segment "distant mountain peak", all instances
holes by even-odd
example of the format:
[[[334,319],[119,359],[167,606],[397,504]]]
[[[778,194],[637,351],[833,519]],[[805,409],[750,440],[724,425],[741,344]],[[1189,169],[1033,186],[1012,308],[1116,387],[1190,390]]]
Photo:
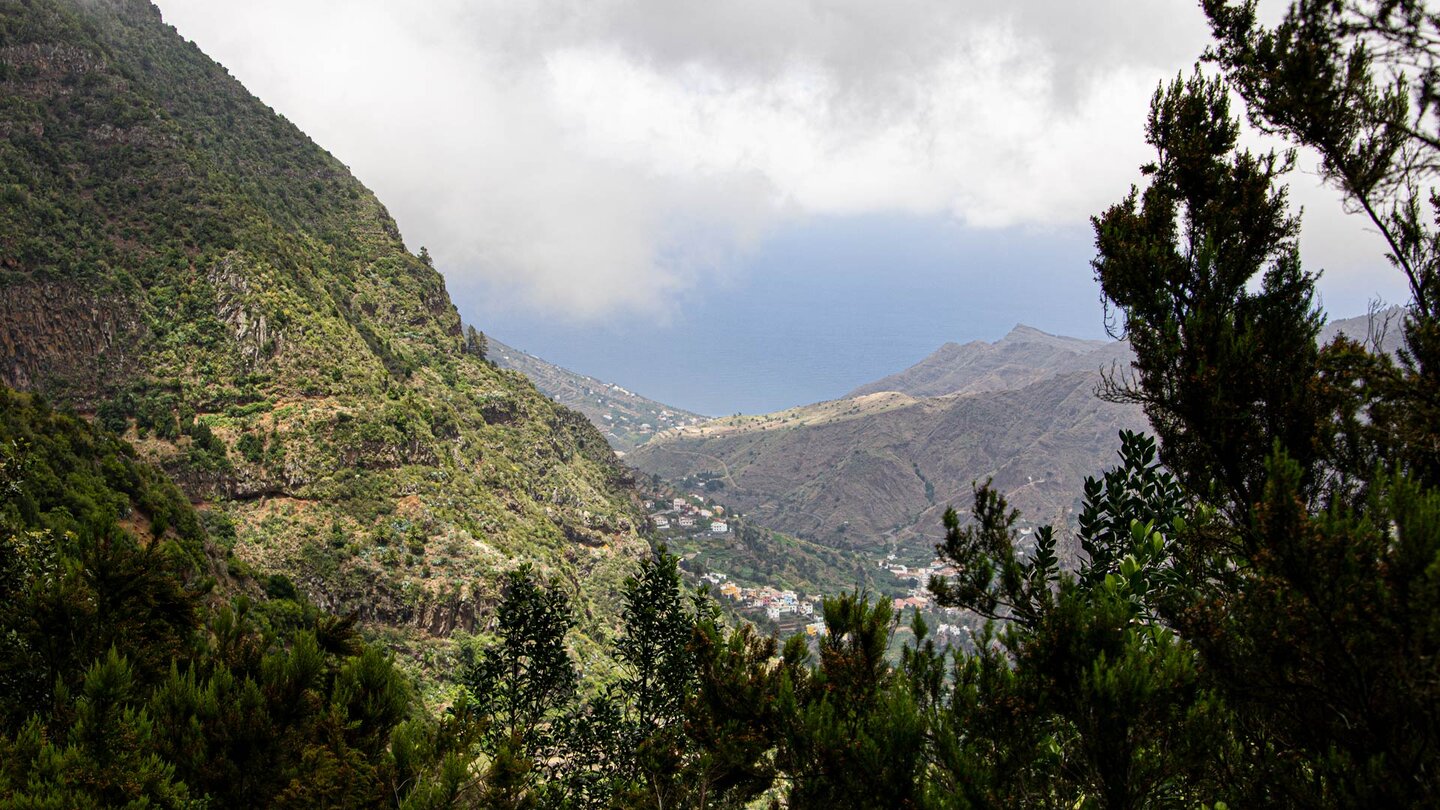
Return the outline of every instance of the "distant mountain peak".
[[[899,391],[919,398],[1015,389],[1056,374],[1082,370],[1091,372],[1105,363],[1089,356],[1098,352],[1115,352],[1120,344],[1057,335],[1018,322],[1007,334],[992,342],[977,340],[962,344],[948,342],[924,359],[907,369],[856,389],[846,396],[852,398],[880,391]]]
[[[1053,338],[1058,336],[1028,325],[1023,323],[1017,323],[1002,340],[1013,337],[1028,336],[1050,337]]]

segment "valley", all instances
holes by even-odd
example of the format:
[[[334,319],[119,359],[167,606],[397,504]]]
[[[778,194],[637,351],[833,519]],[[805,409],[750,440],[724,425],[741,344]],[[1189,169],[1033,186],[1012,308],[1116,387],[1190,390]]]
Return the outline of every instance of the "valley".
[[[986,120],[986,76],[1005,112],[1067,89],[1043,74],[1065,65],[1022,14],[989,29],[982,9],[841,6],[525,5],[284,3],[274,8],[142,0],[0,1],[0,808],[392,808],[396,810],[810,808],[1428,807],[1440,783],[1440,227],[1415,190],[1440,157],[1432,80],[1440,71],[1440,16],[1393,4],[1296,4],[1271,32],[1248,3],[1204,2],[1214,42],[1192,77],[1159,84],[1144,123],[1156,161],[1119,176],[1090,147],[1128,148],[1078,130],[1114,110]],[[1244,149],[1248,122],[1295,147],[1324,147],[1321,179],[1383,233],[1412,301],[1329,323],[1282,177],[1293,160]],[[559,366],[486,335],[491,327],[615,372],[626,387]],[[1077,291],[1098,292],[1111,341],[1065,337],[1014,319],[1085,331]],[[1019,160],[1048,180],[1041,203],[976,168]],[[632,391],[631,376],[711,411],[833,399],[711,419]],[[209,27],[235,74],[171,26],[171,14]],[[1086,146],[1086,172],[1053,172],[1056,132]],[[1063,206],[1098,198],[1092,180],[1126,196],[1088,220]],[[1016,279],[1017,239],[1052,243]],[[325,97],[307,109],[295,89],[320,77]],[[1123,33],[1116,11],[1082,9]]]
[[[995,343],[949,344],[911,368],[861,388],[844,398],[762,415],[718,419],[665,432],[627,456],[627,464],[670,481],[701,474],[716,481],[725,500],[772,528],[833,548],[895,551],[907,557],[926,556],[943,534],[941,519],[946,508],[969,509],[971,483],[990,479],[1022,513],[1027,526],[1050,523],[1066,527],[1073,517],[1078,483],[1110,465],[1119,431],[1143,429],[1146,421],[1137,407],[1105,401],[1095,394],[1104,373],[1123,368],[1127,352],[1123,344],[1061,338],[1019,326]]]

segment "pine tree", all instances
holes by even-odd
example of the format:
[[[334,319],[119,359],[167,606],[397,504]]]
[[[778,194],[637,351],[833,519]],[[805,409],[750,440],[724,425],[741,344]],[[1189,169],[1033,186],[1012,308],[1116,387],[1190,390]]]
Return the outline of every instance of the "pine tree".
[[[683,800],[694,785],[682,777],[687,763],[694,751],[684,732],[685,705],[697,677],[690,645],[697,619],[684,598],[676,558],[662,546],[640,564],[638,571],[623,584],[622,632],[615,645],[615,656],[622,668],[621,678],[607,698],[614,703],[612,749],[608,755],[620,795],[628,806],[671,806]],[[602,707],[598,719],[606,714]]]
[[[476,329],[472,326],[466,326],[465,348],[465,352],[480,359],[485,359],[488,352],[488,341],[484,333]]]
[[[529,806],[538,801],[536,792],[543,787],[543,767],[557,747],[554,723],[568,708],[577,690],[578,674],[566,648],[566,636],[575,623],[568,599],[557,583],[542,584],[528,564],[508,573],[495,616],[495,642],[466,662],[459,679],[468,691],[471,712],[486,723],[484,746],[491,759],[483,781],[483,803],[507,807]]]
[[[1440,693],[1415,670],[1435,667],[1439,536],[1429,489],[1432,424],[1416,424],[1407,403],[1434,400],[1437,389],[1426,373],[1427,302],[1416,300],[1406,331],[1410,365],[1402,370],[1344,340],[1319,348],[1311,277],[1300,269],[1294,246],[1295,228],[1276,184],[1288,160],[1238,151],[1224,84],[1198,77],[1157,92],[1148,132],[1157,154],[1151,185],[1097,218],[1097,275],[1108,300],[1117,307],[1136,353],[1136,381],[1122,391],[1143,403],[1160,437],[1159,456],[1195,502],[1193,523],[1176,527],[1170,585],[1145,598],[1146,609],[1195,647],[1211,687],[1242,722],[1235,727],[1243,753],[1229,759],[1234,788],[1245,803],[1364,806],[1414,805],[1436,791]],[[1286,116],[1307,104],[1287,66],[1311,69],[1327,41],[1324,26],[1310,26],[1340,5],[1300,4],[1279,39],[1261,42],[1257,59],[1280,72],[1263,76],[1242,59],[1234,69],[1257,117],[1282,114],[1265,106],[1278,85],[1288,88]],[[1321,93],[1293,131],[1303,143],[1318,128],[1351,133],[1361,118],[1326,107],[1335,99]],[[1166,523],[1169,506],[1137,520],[1147,527]],[[1422,274],[1414,279],[1421,298],[1429,292]],[[1271,65],[1277,47],[1289,55]],[[1221,58],[1236,55],[1227,41]]]

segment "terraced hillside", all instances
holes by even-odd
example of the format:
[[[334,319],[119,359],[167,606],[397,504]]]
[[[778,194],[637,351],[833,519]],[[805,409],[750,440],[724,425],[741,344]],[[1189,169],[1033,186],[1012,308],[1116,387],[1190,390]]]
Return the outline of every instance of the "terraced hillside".
[[[496,573],[527,559],[573,583],[591,637],[608,632],[615,584],[645,544],[636,533],[638,513],[627,475],[602,437],[582,416],[553,404],[522,376],[467,353],[459,318],[436,268],[408,251],[384,206],[341,164],[164,23],[156,7],[139,0],[36,0],[0,5],[0,379],[90,415],[125,435],[180,483],[241,569],[287,574],[317,604],[426,637],[478,626],[494,598]]]

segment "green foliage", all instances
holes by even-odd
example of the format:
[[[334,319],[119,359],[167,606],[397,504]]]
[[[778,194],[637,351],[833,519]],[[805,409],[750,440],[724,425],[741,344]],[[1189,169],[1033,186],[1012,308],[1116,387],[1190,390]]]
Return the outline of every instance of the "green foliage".
[[[579,678],[565,646],[565,637],[574,624],[567,596],[554,581],[547,587],[538,581],[531,567],[525,565],[508,574],[501,602],[495,613],[497,643],[469,661],[460,679],[481,711],[494,718],[493,734],[526,748],[539,742],[545,721],[575,693]]]
[[[1428,275],[1434,245],[1415,226],[1412,207],[1372,219],[1392,240],[1395,261],[1415,286],[1400,366],[1346,341],[1317,346],[1310,277],[1299,269],[1274,159],[1233,152],[1235,124],[1229,120],[1225,84],[1197,78],[1157,94],[1149,132],[1160,156],[1141,208],[1132,197],[1096,220],[1099,279],[1109,300],[1120,308],[1137,353],[1137,384],[1125,391],[1144,403],[1160,435],[1159,456],[1184,489],[1142,470],[1127,487],[1145,493],[1124,544],[1124,524],[1086,510],[1089,526],[1111,525],[1099,534],[1090,585],[1123,599],[1144,623],[1188,645],[1219,726],[1205,738],[1218,746],[1204,761],[1228,771],[1228,796],[1239,803],[1312,806],[1414,806],[1434,794],[1436,692],[1411,667],[1431,667],[1437,656],[1432,578],[1440,559],[1433,509],[1432,422],[1421,404],[1438,390],[1429,368],[1435,320]],[[1419,32],[1435,26],[1409,4],[1296,4],[1273,32],[1257,27],[1251,5],[1205,4],[1221,40],[1215,56],[1235,82],[1257,123],[1322,151],[1327,177],[1364,208],[1413,182],[1414,159],[1429,160],[1434,145],[1408,130],[1395,142],[1407,93],[1403,76],[1386,89],[1370,73],[1371,54],[1403,61],[1428,48]]]
[[[991,489],[988,483],[975,489],[973,510],[974,524],[962,527],[954,508],[947,509],[944,519],[947,540],[936,549],[940,556],[965,565],[954,579],[932,578],[930,586],[938,604],[949,607],[965,607],[987,617],[1013,616],[1021,620],[1034,621],[1050,600],[1050,582],[1057,572],[1050,527],[1042,528],[1039,537],[1039,554],[1029,562],[1016,555],[1016,524],[1019,512],[1010,508],[1003,496]]]
[[[788,799],[793,807],[924,807],[925,723],[915,704],[911,690],[898,684],[885,655],[896,623],[889,601],[881,599],[873,604],[864,596],[852,593],[824,602],[825,637],[820,641],[820,666],[783,685],[780,698],[785,719],[779,759],[792,784]],[[792,660],[799,651],[787,650]]]
[[[483,334],[467,335],[435,267],[409,252],[386,209],[340,162],[242,87],[229,73],[176,33],[149,3],[37,0],[0,5],[6,77],[0,84],[0,199],[0,284],[15,311],[26,314],[6,349],[7,374],[120,433],[134,428],[141,454],[180,481],[188,497],[234,522],[225,569],[283,574],[325,595],[330,604],[408,629],[418,646],[434,646],[420,614],[470,616],[473,601],[497,583],[493,553],[534,560],[565,576],[576,566],[565,552],[574,540],[619,548],[603,575],[582,581],[577,598],[588,611],[584,631],[602,637],[614,621],[618,570],[644,550],[623,472],[595,429],[563,412],[520,377],[483,362]],[[403,511],[428,533],[398,538],[394,553],[369,547],[383,520]],[[346,553],[317,558],[306,550],[315,534],[338,521],[353,535]],[[168,543],[189,531],[165,513],[152,516]]]
[[[507,575],[501,601],[495,612],[495,642],[477,653],[468,647],[459,680],[465,689],[464,716],[451,709],[457,719],[473,716],[484,723],[483,748],[490,759],[483,784],[482,804],[511,807],[533,806],[545,788],[544,769],[558,747],[556,721],[577,692],[578,674],[565,646],[566,636],[575,623],[568,599],[557,583],[541,584],[531,567],[525,564]]]
[[[1147,140],[1156,150],[1159,161],[1142,169],[1151,179],[1143,194],[1136,191],[1094,220],[1098,256],[1093,265],[1107,301],[1123,313],[1123,331],[1134,349],[1136,382],[1112,381],[1110,395],[1141,403],[1167,452],[1166,463],[1190,490],[1241,509],[1255,500],[1264,485],[1264,466],[1253,451],[1279,441],[1308,466],[1318,464],[1312,440],[1322,422],[1322,402],[1314,390],[1319,354],[1315,341],[1321,322],[1313,303],[1313,276],[1301,270],[1296,239],[1300,223],[1286,212],[1286,193],[1275,185],[1294,158],[1236,150],[1239,123],[1230,116],[1226,84],[1198,75],[1157,90],[1147,128]]]
[[[626,580],[623,591],[622,634],[616,643],[617,660],[626,668],[619,686],[633,704],[635,724],[647,731],[672,725],[681,717],[684,700],[693,677],[693,665],[687,648],[695,621],[684,605],[676,558],[662,546],[650,558],[642,562],[637,573]]]
[[[252,464],[260,464],[265,458],[265,441],[262,435],[251,431],[246,431],[240,435],[236,442],[236,449],[246,461]]]
[[[385,654],[360,642],[351,619],[327,617],[305,603],[287,579],[274,576],[265,587],[276,602],[213,607],[202,575],[213,552],[202,524],[179,492],[154,469],[135,462],[130,446],[74,417],[53,412],[36,398],[0,390],[0,807],[370,806],[435,794],[454,782],[453,746],[445,740],[408,757],[402,781],[392,750],[392,736],[404,723],[413,735],[440,735],[433,722],[420,716],[410,687]],[[150,531],[131,531],[149,521]]]
[[[1424,806],[1440,793],[1440,490],[1440,324],[1438,198],[1419,187],[1437,166],[1438,19],[1416,2],[1296,3],[1275,29],[1260,26],[1253,4],[1206,0],[1223,78],[1178,79],[1156,92],[1146,132],[1157,153],[1146,184],[1096,218],[1096,278],[1137,356],[1132,374],[1112,380],[1107,393],[1143,404],[1157,436],[1120,435],[1120,466],[1083,486],[1076,571],[1061,570],[1060,539],[1047,527],[1022,554],[1013,509],[988,484],[977,487],[970,525],[949,511],[940,552],[959,573],[930,583],[937,601],[991,618],[973,650],[942,650],[917,616],[897,667],[885,656],[901,619],[886,600],[854,593],[825,601],[823,638],[779,640],[721,623],[712,604],[683,596],[675,558],[661,548],[623,583],[610,669],[584,688],[572,652],[611,638],[599,574],[570,592],[524,565],[506,575],[488,635],[463,654],[449,711],[431,718],[387,654],[359,640],[354,618],[319,612],[284,573],[242,583],[264,601],[211,594],[217,543],[253,543],[253,528],[216,511],[203,522],[176,488],[117,437],[31,397],[0,389],[0,807],[197,806],[704,806],[875,807]],[[573,542],[622,537],[632,516],[616,494],[626,481],[595,432],[484,362],[484,335],[462,330],[427,256],[410,257],[380,206],[334,161],[161,26],[147,5],[36,2],[0,6],[8,137],[0,146],[0,285],[63,284],[138,319],[117,331],[113,356],[60,359],[44,384],[95,407],[102,428],[136,431],[202,487],[236,483],[227,450],[327,510],[314,526],[275,517],[274,545],[329,529],[332,542],[291,543],[286,558],[336,588],[349,525],[385,547],[373,563],[411,610],[422,587],[405,580],[450,528],[503,553],[568,565]],[[1281,182],[1291,155],[1239,150],[1232,87],[1258,125],[1322,154],[1324,176],[1372,219],[1413,289],[1399,362],[1347,341],[1316,345],[1320,319]],[[740,530],[738,556],[758,568],[782,541]]]
[[[485,359],[488,349],[488,342],[484,333],[476,329],[472,326],[467,326],[465,334],[465,339],[464,348],[465,352],[480,359]]]
[[[1178,587],[1173,532],[1184,528],[1189,509],[1172,478],[1155,464],[1155,441],[1139,434],[1121,434],[1121,466],[1085,484],[1078,541],[1084,554],[1077,577],[1057,571],[1046,541],[1028,561],[1015,552],[1014,512],[987,486],[977,488],[976,526],[961,529],[952,521],[939,552],[964,572],[979,570],[987,574],[932,582],[932,592],[946,604],[974,609],[1006,620],[1004,633],[982,637],[978,653],[957,659],[947,721],[939,733],[938,758],[947,781],[977,802],[1023,807],[1085,796],[1104,808],[1183,804],[1226,794],[1222,758],[1231,739],[1224,704],[1201,683],[1194,647],[1155,618],[1160,605],[1174,604],[1173,589]]]

